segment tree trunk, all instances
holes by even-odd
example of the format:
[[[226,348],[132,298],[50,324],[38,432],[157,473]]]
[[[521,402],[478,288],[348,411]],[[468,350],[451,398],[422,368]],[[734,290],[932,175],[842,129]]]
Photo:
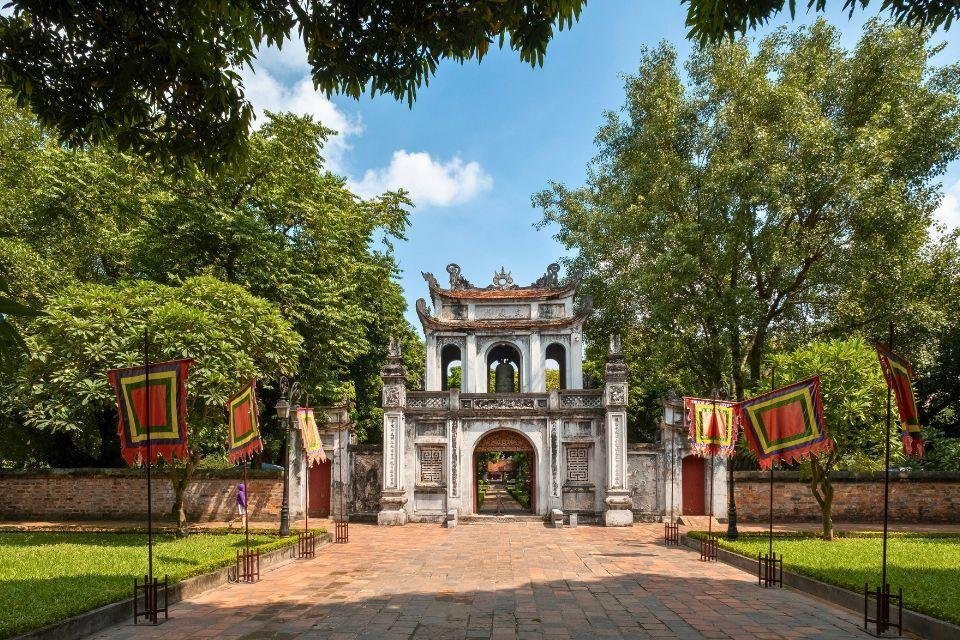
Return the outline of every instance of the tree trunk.
[[[176,522],[176,535],[181,538],[187,536],[187,522],[184,504],[184,494],[194,471],[196,466],[196,459],[191,455],[185,464],[181,468],[177,465],[171,464],[169,474],[172,483],[174,494],[174,501],[171,513]]]
[[[810,486],[814,497],[820,507],[822,528],[821,536],[825,540],[830,541],[834,540],[834,534],[832,518],[832,505],[834,494],[830,472],[833,460],[832,452],[824,463],[818,455],[811,456],[811,477]]]

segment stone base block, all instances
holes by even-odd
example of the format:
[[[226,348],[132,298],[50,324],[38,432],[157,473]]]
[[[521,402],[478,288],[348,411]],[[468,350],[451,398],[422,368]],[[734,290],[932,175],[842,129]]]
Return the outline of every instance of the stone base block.
[[[631,510],[609,509],[604,512],[604,525],[609,527],[614,526],[620,527],[633,525],[633,514]]]
[[[407,516],[406,511],[402,510],[385,510],[378,512],[377,519],[378,526],[400,526],[406,524],[407,520]]]

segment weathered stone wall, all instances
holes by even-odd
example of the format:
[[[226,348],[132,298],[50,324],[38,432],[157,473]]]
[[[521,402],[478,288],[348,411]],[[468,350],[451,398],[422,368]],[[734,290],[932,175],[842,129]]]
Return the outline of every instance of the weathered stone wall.
[[[635,520],[656,520],[659,514],[659,502],[658,488],[660,484],[658,474],[658,448],[654,445],[630,444],[627,454],[627,483],[632,501],[632,508]]]
[[[914,523],[960,523],[960,474],[924,473],[904,473],[891,473],[890,500],[890,518],[894,521]],[[883,478],[882,474],[839,474],[833,483],[835,491],[832,513],[835,522],[878,522],[882,517],[883,493]],[[774,472],[774,519],[780,521],[819,521],[820,511],[808,485],[795,472]],[[765,521],[768,516],[769,494],[769,475],[765,472],[737,472],[735,493],[739,520],[747,522]]]
[[[39,472],[0,472],[0,519],[138,519],[146,516],[146,480],[143,470],[115,469],[61,469]],[[185,508],[189,519],[196,521],[225,520],[234,516],[236,511],[236,488],[241,479],[239,472],[231,470],[224,472],[198,472],[187,488],[185,495]],[[251,519],[266,520],[278,517],[282,501],[282,482],[278,472],[251,471],[248,480],[248,497]],[[153,476],[153,513],[160,518],[170,516],[174,497],[171,481],[164,476]]]
[[[380,445],[356,445],[351,447],[351,456],[353,463],[351,474],[351,496],[350,513],[360,515],[376,515],[380,508],[379,503],[382,486],[382,470],[383,460],[382,449]]]

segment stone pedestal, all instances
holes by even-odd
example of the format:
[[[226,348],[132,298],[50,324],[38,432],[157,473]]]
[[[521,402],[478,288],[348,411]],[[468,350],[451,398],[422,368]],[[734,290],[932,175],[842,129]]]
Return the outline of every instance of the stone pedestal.
[[[605,499],[604,526],[632,526],[633,522],[632,501],[628,491],[610,491]]]
[[[407,501],[404,490],[384,490],[381,496],[380,503],[380,508],[377,519],[378,525],[385,526],[393,526],[406,524],[407,520],[406,512],[403,507]]]

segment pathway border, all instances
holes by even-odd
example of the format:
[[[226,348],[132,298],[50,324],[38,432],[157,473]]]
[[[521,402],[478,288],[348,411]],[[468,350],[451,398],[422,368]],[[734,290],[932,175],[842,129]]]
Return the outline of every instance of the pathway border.
[[[133,598],[127,598],[80,614],[18,636],[14,636],[11,640],[76,640],[98,632],[109,627],[129,620],[133,610]],[[168,597],[168,604],[172,605],[229,582],[235,569],[234,565],[228,565],[213,571],[184,579],[169,586]],[[298,545],[294,542],[290,545],[261,554],[260,559],[260,570],[272,569],[296,559]],[[330,544],[331,538],[330,533],[318,534],[318,549]]]
[[[830,584],[784,569],[782,573],[784,585],[842,607],[863,614],[863,595],[835,585]],[[955,640],[960,637],[960,626],[928,615],[904,608],[903,613],[903,629],[928,640]],[[757,570],[757,559],[729,551],[718,546],[717,551],[717,559],[754,575]],[[685,533],[681,535],[681,543],[690,549],[700,551],[699,541]]]

